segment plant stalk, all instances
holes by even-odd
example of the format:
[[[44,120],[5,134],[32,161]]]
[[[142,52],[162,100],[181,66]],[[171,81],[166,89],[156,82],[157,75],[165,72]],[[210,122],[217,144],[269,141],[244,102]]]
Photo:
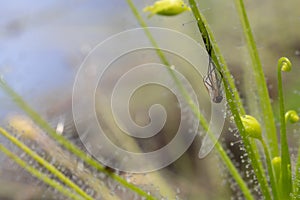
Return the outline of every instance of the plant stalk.
[[[93,167],[97,170],[106,174],[114,180],[118,182],[125,187],[133,191],[139,195],[149,200],[156,200],[156,198],[146,192],[133,184],[130,183],[121,177],[106,169],[105,167],[81,150],[76,146],[66,139],[61,135],[57,134],[55,130],[36,112],[23,100],[21,96],[20,96],[11,88],[5,83],[3,79],[0,79],[0,86],[14,101],[38,126],[46,132],[54,139],[72,153],[83,160],[84,162]]]
[[[83,200],[83,198],[77,194],[74,193],[69,190],[56,181],[48,177],[46,174],[42,173],[24,161],[17,156],[8,149],[2,145],[0,143],[0,151],[1,151],[7,156],[10,158],[20,166],[34,176],[42,181],[55,189],[67,197],[68,197],[73,200]]]
[[[93,200],[93,197],[92,197],[86,193],[77,185],[67,177],[58,170],[52,165],[37,154],[16,138],[7,132],[7,131],[0,127],[0,133],[21,149],[30,156],[37,162],[47,169],[48,170],[54,175],[76,192],[84,198],[88,200]]]
[[[252,62],[252,67],[256,83],[256,87],[258,92],[258,96],[260,97],[260,107],[262,111],[262,118],[265,128],[267,138],[268,146],[270,150],[272,159],[273,158],[279,155],[278,143],[277,140],[275,122],[272,109],[267,87],[262,67],[259,57],[254,38],[251,29],[249,21],[246,13],[244,4],[242,0],[234,0],[239,16],[243,29],[247,44],[248,49]]]
[[[170,67],[170,65],[168,61],[161,50],[160,50],[158,45],[147,27],[147,25],[139,14],[136,8],[131,0],[126,0],[129,5],[134,15],[144,30],[147,36],[154,47],[155,47],[157,54],[160,58],[163,64],[166,65],[169,70],[170,74],[175,82],[177,86],[197,118],[198,118],[201,125],[208,133],[213,142],[217,142],[215,146],[223,161],[232,175],[233,177],[237,182],[244,194],[246,199],[250,200],[254,199],[247,185],[244,181],[239,174],[237,170],[224,150],[221,145],[216,139],[209,129],[208,128],[208,124],[206,120],[192,100],[186,90],[181,83],[174,72]]]
[[[283,91],[282,84],[282,65],[284,64],[280,59],[278,62],[277,70],[278,82],[278,98],[279,102],[280,118],[280,129],[281,149],[281,157],[282,161],[281,166],[281,181],[282,179],[281,187],[282,185],[281,191],[282,197],[285,199],[289,199],[292,192],[291,166],[290,155],[288,145],[286,133],[285,110],[284,105]]]
[[[278,200],[280,199],[279,196],[278,189],[274,173],[273,168],[271,161],[270,154],[266,143],[262,138],[260,141],[262,144],[266,158],[266,161],[268,170],[269,178],[270,176],[270,181],[272,189],[273,198],[274,200]]]
[[[266,199],[271,199],[271,194],[270,196],[269,187],[266,178],[263,174],[263,168],[259,158],[258,153],[257,147],[254,143],[250,141],[246,133],[241,120],[240,116],[246,114],[240,100],[239,96],[232,77],[228,69],[225,61],[214,38],[213,34],[208,25],[203,15],[202,16],[198,9],[195,0],[189,0],[190,5],[200,31],[204,42],[208,41],[212,45],[205,45],[208,46],[212,46],[211,52],[211,56],[219,70],[223,75],[223,81],[226,97],[231,111],[234,117],[235,122],[239,130],[242,137],[243,142],[249,157],[251,161],[251,164],[253,168],[261,188],[263,194]],[[206,39],[209,38],[209,40]]]

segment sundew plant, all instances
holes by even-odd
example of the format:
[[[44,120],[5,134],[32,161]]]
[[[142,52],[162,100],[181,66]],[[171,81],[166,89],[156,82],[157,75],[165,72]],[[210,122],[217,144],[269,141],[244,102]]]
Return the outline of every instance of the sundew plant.
[[[244,55],[238,58],[239,68],[233,68],[226,58],[233,58],[238,48],[232,49],[229,57],[225,46],[218,38],[220,29],[214,27],[214,23],[221,23],[225,33],[234,30],[222,13],[211,24],[209,14],[213,14],[215,6],[207,1],[184,0],[162,0],[145,2],[142,7],[139,1],[127,0],[121,3],[132,18],[139,35],[134,35],[133,40],[119,40],[123,35],[136,33],[128,31],[112,36],[89,51],[80,65],[73,88],[72,113],[60,113],[63,117],[47,118],[45,113],[37,111],[22,95],[18,94],[6,79],[5,73],[1,74],[0,84],[3,94],[18,107],[18,111],[9,112],[1,124],[0,152],[4,156],[1,161],[0,176],[0,199],[105,199],[109,200],[138,199],[189,199],[193,200],[216,199],[265,199],[269,200],[300,199],[300,156],[299,135],[300,131],[299,82],[293,80],[299,71],[299,50],[292,50],[296,56],[290,56],[290,51],[275,51],[280,56],[271,62],[273,66],[263,67],[264,59],[275,58],[264,52],[261,57],[260,43],[256,41],[255,34],[261,29],[251,29],[252,20],[242,0],[232,0],[231,12],[235,12],[239,21],[238,36],[244,45],[241,51]],[[154,32],[155,22],[171,23],[188,31],[180,34],[188,34],[202,49],[206,62],[200,79],[195,71],[185,71],[187,66],[191,65],[183,55],[176,55],[175,50],[161,48],[164,42],[183,48],[188,57],[201,57],[200,53],[182,41],[172,41],[171,30],[168,38],[160,38]],[[137,161],[133,159],[139,153],[143,155],[150,151],[156,152],[178,137],[173,132],[181,127],[182,121],[188,121],[186,131],[173,148],[162,157],[157,156],[154,161],[145,156]],[[160,120],[165,119],[153,112],[157,100],[168,113],[165,126],[156,132],[161,135],[150,134],[144,127],[151,127],[156,130]],[[107,148],[102,141],[108,138],[118,146],[134,152],[132,157]],[[223,104],[219,120],[210,122],[209,108]],[[143,91],[131,86],[134,78],[148,81]],[[106,136],[100,140],[97,137],[98,132],[92,124],[93,119],[94,115]],[[130,100],[121,99],[117,88],[132,89]],[[281,33],[287,31],[283,20],[272,22],[280,24],[281,29],[270,34],[281,40]],[[124,80],[124,76],[137,69],[142,69],[144,73],[130,77],[125,84],[116,79]],[[167,80],[173,84],[160,87],[150,80],[158,77]],[[130,43],[148,45],[134,46],[134,50],[114,55]],[[121,115],[132,119],[137,126],[131,127],[129,121],[119,123]],[[221,135],[213,127],[220,123],[220,119],[224,120]],[[285,3],[278,14],[280,18],[287,9],[289,3]],[[205,156],[201,156],[201,148],[207,147],[206,141],[210,141]],[[190,79],[191,85],[187,84],[177,70]],[[142,134],[149,134],[153,139],[143,141]],[[106,68],[96,63],[108,59]],[[165,71],[158,71],[153,63],[158,63]],[[94,79],[98,82],[96,88],[89,88]],[[205,102],[203,107],[196,100],[203,97]],[[186,137],[194,128],[196,129],[194,137]],[[117,41],[114,45],[104,46],[113,40]],[[111,10],[111,15],[122,15]],[[95,69],[101,67],[106,69],[100,72]],[[170,157],[177,158],[167,163]],[[202,5],[208,5],[208,9],[203,9]],[[285,41],[290,39],[282,34]],[[136,69],[130,65],[139,65]],[[91,67],[92,73],[86,73]],[[274,81],[267,79],[274,76]],[[178,149],[183,152],[175,154]],[[89,110],[91,104],[94,110]],[[167,88],[172,92],[166,93]],[[274,74],[269,76],[270,70]],[[270,82],[274,83],[271,89]]]

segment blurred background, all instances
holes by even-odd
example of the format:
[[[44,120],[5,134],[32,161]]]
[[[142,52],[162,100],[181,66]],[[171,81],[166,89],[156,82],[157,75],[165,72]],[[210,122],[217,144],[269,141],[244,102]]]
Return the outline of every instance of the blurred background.
[[[64,122],[66,136],[80,146],[72,119],[71,103],[72,89],[77,71],[85,57],[96,45],[111,36],[125,30],[140,27],[125,1],[116,0],[104,1],[75,0],[53,1],[46,0],[42,1],[26,0],[28,1],[4,0],[0,2],[0,76],[37,111],[56,128],[57,124]],[[300,81],[299,77],[300,71],[300,2],[293,0],[281,1],[277,0],[273,1],[269,0],[257,1],[245,1],[247,12],[257,44],[269,89],[275,114],[277,113],[277,60],[284,55],[289,58],[293,65],[293,72],[283,75],[286,104],[286,109],[294,109],[300,113]],[[197,156],[202,139],[197,138],[187,152],[173,164],[157,173],[167,184],[178,199],[243,199],[234,182],[228,175],[226,170],[214,152],[204,159],[200,161]],[[249,74],[251,66],[242,30],[233,1],[210,0],[198,1],[200,9],[207,19],[230,69],[235,79],[239,90],[247,109],[251,113],[258,116],[258,110],[255,106],[251,84],[253,80]],[[35,179],[11,162],[7,162],[7,158],[0,152],[0,199],[58,199],[51,189],[44,190],[42,185]],[[149,26],[162,27],[173,29],[188,35],[202,44],[202,40],[191,12],[185,12],[175,17],[155,16],[147,19],[148,14],[141,12],[143,8],[154,3],[155,1],[135,0],[134,3]],[[145,100],[143,93],[138,94],[132,108],[138,123],[143,124],[147,119],[140,113],[140,109],[144,112],[159,96],[161,88],[150,88],[152,98]],[[237,163],[241,170],[244,166],[239,164],[240,153],[238,145],[231,146],[229,143],[240,140],[233,136],[234,126],[228,123],[224,128],[220,141],[228,148],[228,152]],[[23,114],[11,99],[0,90],[0,114],[1,124],[5,126],[6,115]],[[147,190],[159,192],[162,187],[155,185],[156,179],[150,174],[135,177],[136,183]],[[178,109],[171,104],[175,101],[173,96],[169,95],[167,100],[160,100],[175,115],[171,117],[170,124],[162,131],[167,132],[176,127]],[[298,144],[297,140],[300,130],[299,125],[294,125],[289,128],[290,145],[296,148]],[[157,142],[161,145],[168,141],[170,136],[157,137]],[[0,142],[14,149],[12,145],[0,136]],[[150,148],[145,144],[139,144],[144,150]],[[121,199],[129,199],[121,194]],[[16,195],[16,189],[21,195]],[[15,149],[16,153],[22,153]],[[111,119],[107,119],[108,124]],[[259,200],[259,190],[257,194]]]

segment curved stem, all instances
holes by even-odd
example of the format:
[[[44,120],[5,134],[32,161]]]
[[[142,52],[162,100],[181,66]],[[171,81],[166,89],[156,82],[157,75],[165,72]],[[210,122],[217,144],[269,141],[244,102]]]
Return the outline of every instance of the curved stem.
[[[281,160],[282,158],[281,171],[282,182],[281,195],[282,193],[284,199],[289,199],[292,191],[291,169],[291,164],[289,151],[286,133],[286,132],[285,111],[282,84],[282,70],[286,65],[286,63],[285,58],[281,58],[278,62],[277,70],[278,82],[278,97],[280,108],[280,129],[281,149]]]

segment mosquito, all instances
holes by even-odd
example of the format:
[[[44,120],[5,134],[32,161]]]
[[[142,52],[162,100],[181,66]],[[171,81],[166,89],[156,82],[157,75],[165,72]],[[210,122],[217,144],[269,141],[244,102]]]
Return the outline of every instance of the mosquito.
[[[209,61],[207,74],[203,79],[204,84],[211,98],[214,103],[220,103],[223,99],[223,95],[221,85],[222,78],[222,74],[218,71],[211,58],[209,58]]]

